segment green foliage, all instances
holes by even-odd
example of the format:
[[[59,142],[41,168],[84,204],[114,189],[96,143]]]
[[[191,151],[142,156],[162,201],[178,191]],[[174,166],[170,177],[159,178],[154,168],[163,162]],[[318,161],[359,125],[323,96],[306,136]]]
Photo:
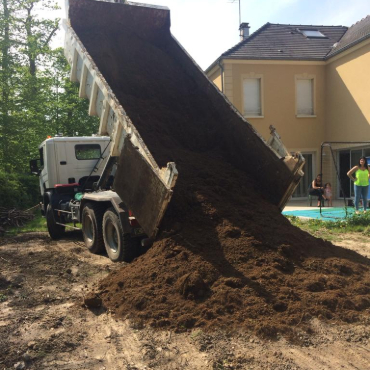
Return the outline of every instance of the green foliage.
[[[40,196],[39,183],[38,178],[34,176],[14,173],[9,175],[0,170],[0,207],[11,208],[15,208],[24,210],[36,205],[39,201]]]
[[[35,215],[34,219],[28,222],[23,226],[19,228],[19,227],[10,228],[10,229],[6,231],[8,236],[12,235],[16,235],[20,233],[31,232],[47,232],[46,220],[45,218],[41,216],[40,210],[37,208],[34,212]]]
[[[370,224],[370,213],[368,212],[364,213],[355,214],[357,213],[355,213],[350,217],[347,219],[347,221],[348,226],[369,226]]]
[[[59,20],[42,19],[38,17],[38,10],[42,7],[48,9],[56,7],[47,0],[2,0],[0,7],[0,39],[1,61],[0,88],[0,168],[9,172],[13,171],[20,172],[26,168],[25,162],[38,125],[43,125],[43,98],[47,90],[41,77],[50,52],[49,43],[57,30]]]
[[[69,81],[69,67],[63,55],[62,49],[51,50],[50,43],[58,28],[59,19],[44,19],[39,16],[39,9],[44,8],[50,10],[57,8],[54,0],[1,0],[0,5],[0,170],[19,173],[27,171],[29,160],[38,157],[38,146],[47,136],[62,133],[66,136],[89,135],[96,133],[98,126],[98,117],[88,117],[88,101],[79,99],[77,85]]]
[[[89,100],[79,98],[79,85],[71,82],[69,78],[70,72],[70,68],[64,56],[62,47],[53,51],[52,69],[54,84],[50,103],[52,108],[49,115],[50,119],[55,124],[51,127],[52,131],[49,135],[61,133],[65,136],[89,136],[97,132],[99,125],[99,118],[88,116]]]

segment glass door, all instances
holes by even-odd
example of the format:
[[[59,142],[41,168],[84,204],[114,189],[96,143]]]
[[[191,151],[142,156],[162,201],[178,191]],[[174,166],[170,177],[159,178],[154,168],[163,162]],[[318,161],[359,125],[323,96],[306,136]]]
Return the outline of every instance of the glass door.
[[[347,151],[343,151],[339,152],[339,171],[340,183],[338,187],[339,189],[339,197],[342,198],[344,197],[349,198],[350,196],[351,186],[351,182],[347,175],[347,173],[351,167],[350,168],[351,158],[351,154],[349,150],[345,150]]]
[[[353,167],[359,164],[359,161],[362,155],[362,149],[358,150],[351,150],[351,165],[348,169],[347,171],[351,169]],[[350,182],[351,186],[351,197],[354,197],[354,184],[351,180]]]
[[[345,196],[347,198],[354,197],[354,186],[352,181],[348,178],[347,173],[348,171],[359,163],[359,159],[363,156],[370,155],[370,149],[366,148],[366,149],[345,150],[339,152],[339,173],[341,185],[341,190],[339,186],[339,197],[342,198]]]

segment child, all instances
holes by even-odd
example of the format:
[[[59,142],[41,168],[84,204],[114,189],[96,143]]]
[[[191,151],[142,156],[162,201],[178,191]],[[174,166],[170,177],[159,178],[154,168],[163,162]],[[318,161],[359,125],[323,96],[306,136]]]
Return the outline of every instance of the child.
[[[328,206],[331,207],[332,207],[332,190],[331,185],[330,183],[326,183],[324,187],[324,194],[326,198],[328,201]]]

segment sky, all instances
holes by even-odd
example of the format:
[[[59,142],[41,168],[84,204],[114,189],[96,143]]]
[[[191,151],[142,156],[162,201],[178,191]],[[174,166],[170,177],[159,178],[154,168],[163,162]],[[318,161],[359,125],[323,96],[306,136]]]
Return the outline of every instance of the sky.
[[[171,10],[171,31],[173,35],[199,65],[202,69],[206,69],[224,52],[239,42],[239,0],[144,0],[135,2],[165,6]],[[370,0],[240,0],[241,14],[241,22],[248,22],[250,26],[250,33],[254,32],[266,23],[317,25],[335,25],[350,26],[370,14]],[[56,17],[65,18],[65,0],[56,0],[61,9],[53,12],[49,11],[43,15],[47,17]],[[61,29],[53,42],[53,46],[63,46],[64,33]]]

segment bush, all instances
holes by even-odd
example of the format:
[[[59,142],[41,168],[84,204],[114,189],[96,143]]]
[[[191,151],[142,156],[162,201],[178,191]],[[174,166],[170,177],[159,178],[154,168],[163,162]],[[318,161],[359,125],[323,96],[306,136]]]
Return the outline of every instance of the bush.
[[[21,209],[23,210],[34,206],[39,203],[40,196],[39,185],[39,177],[25,174],[18,174],[14,173],[10,174],[0,171],[0,207]]]
[[[363,213],[357,214],[355,213],[350,216],[347,221],[348,225],[351,226],[360,226],[358,225],[365,226],[369,226],[370,224],[370,214],[368,211],[367,213]]]

